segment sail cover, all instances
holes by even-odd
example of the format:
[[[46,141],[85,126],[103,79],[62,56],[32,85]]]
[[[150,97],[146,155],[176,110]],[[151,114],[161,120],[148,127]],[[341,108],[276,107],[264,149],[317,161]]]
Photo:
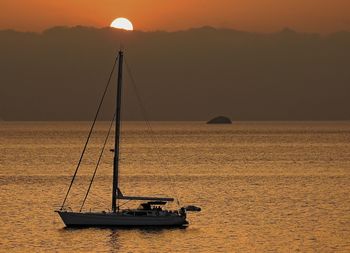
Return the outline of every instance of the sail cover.
[[[121,195],[123,196],[118,196],[118,199],[133,200],[137,200],[154,201],[164,201],[169,202],[174,201],[174,198],[157,197],[152,197],[136,196],[125,196]]]
[[[135,196],[124,196],[120,189],[118,187],[117,189],[117,197],[118,199],[133,200],[137,200],[154,201],[164,201],[169,202],[174,201],[174,198],[158,197],[153,197]]]

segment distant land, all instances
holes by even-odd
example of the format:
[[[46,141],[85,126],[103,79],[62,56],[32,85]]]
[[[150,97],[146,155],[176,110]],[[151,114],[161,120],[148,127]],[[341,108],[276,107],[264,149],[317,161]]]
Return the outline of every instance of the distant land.
[[[350,120],[350,32],[340,32],[326,35],[299,33],[290,29],[285,29],[279,32],[268,34],[253,33],[226,29],[215,29],[211,27],[204,27],[175,32],[143,32],[139,31],[125,32],[109,28],[78,27],[55,27],[40,33],[30,33],[7,30],[0,31],[0,117],[5,120],[91,120],[94,114],[121,41],[126,49],[126,59],[135,78],[139,94],[151,120],[199,120],[206,121],[217,115],[226,115],[235,121],[240,120]],[[124,120],[141,120],[142,116],[130,80],[126,74],[124,105]],[[113,113],[114,92],[110,92],[100,119],[109,119]]]
[[[207,124],[232,124],[232,122],[230,118],[223,116],[219,116],[215,117],[212,119],[208,121],[207,120]]]

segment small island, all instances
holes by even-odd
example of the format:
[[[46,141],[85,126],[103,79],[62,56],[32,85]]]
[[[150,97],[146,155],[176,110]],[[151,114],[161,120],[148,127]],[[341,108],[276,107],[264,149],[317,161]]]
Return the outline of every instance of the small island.
[[[216,117],[208,121],[207,124],[232,124],[232,122],[230,118],[223,116],[220,116]]]

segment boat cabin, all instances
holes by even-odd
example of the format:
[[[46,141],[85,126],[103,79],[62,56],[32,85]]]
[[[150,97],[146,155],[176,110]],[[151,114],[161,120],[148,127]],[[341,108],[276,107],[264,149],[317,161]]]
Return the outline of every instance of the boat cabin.
[[[141,203],[138,209],[145,210],[156,210],[161,211],[162,209],[161,205],[162,206],[163,206],[168,202],[164,201],[149,201],[151,202]]]
[[[128,209],[122,210],[122,214],[126,216],[176,216],[180,213],[176,210],[173,211],[164,209],[162,206],[166,205],[168,203],[165,201],[148,201],[150,202],[141,203],[139,207],[136,209]]]

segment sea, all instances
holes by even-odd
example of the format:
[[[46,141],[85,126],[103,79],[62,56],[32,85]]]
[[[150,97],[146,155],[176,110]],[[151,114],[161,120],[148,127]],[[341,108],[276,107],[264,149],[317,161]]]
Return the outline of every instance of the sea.
[[[120,172],[119,184],[123,194],[141,196],[168,196],[178,198],[166,208],[177,208],[187,205],[195,205],[202,208],[201,212],[188,214],[189,226],[184,228],[86,228],[80,229],[66,228],[55,211],[60,208],[86,140],[91,122],[2,122],[0,124],[0,252],[345,252],[350,252],[350,122],[234,122],[230,125],[208,125],[203,122],[153,122],[149,125],[142,122],[127,122],[122,125]],[[97,160],[109,127],[109,122],[98,122],[92,136],[66,204],[73,210],[79,210],[95,169]],[[114,131],[108,140],[89,195],[83,208],[84,212],[111,210],[113,143]],[[140,203],[119,202],[122,209],[136,207]]]

